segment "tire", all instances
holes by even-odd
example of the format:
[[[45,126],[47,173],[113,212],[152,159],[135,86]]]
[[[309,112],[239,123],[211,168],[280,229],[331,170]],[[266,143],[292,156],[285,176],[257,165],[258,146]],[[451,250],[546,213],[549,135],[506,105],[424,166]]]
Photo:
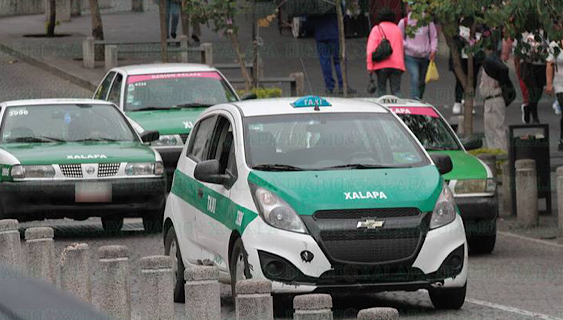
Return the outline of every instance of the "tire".
[[[122,230],[124,222],[124,218],[122,217],[108,216],[106,217],[102,217],[101,219],[103,228],[106,233],[114,234],[118,233]]]
[[[459,288],[449,288],[435,289],[429,290],[429,295],[433,305],[437,309],[441,309],[455,310],[460,309],[463,305],[465,301],[467,285],[466,283],[463,287]]]
[[[174,274],[174,302],[185,303],[184,278],[185,265],[183,264],[182,255],[179,248],[177,239],[174,227],[170,227],[167,231],[164,247],[165,247],[165,255],[169,256],[172,254],[175,261],[174,268],[175,273]]]
[[[143,221],[143,225],[145,232],[151,234],[158,233],[162,232],[163,226],[163,213],[159,212],[146,216],[145,215],[142,219]]]
[[[251,277],[248,261],[248,255],[245,249],[242,240],[240,238],[235,241],[230,257],[230,266],[231,287],[233,302],[236,303],[236,284],[237,280],[246,279],[250,279]],[[244,270],[240,274],[240,267],[242,266]]]

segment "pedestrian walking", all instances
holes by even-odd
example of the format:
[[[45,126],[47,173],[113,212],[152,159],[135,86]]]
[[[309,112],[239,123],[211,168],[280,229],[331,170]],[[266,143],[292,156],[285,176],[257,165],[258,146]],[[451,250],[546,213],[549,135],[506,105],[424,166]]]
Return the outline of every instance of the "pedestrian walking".
[[[438,45],[438,35],[435,24],[432,22],[427,26],[417,28],[413,37],[407,36],[407,26],[415,27],[418,23],[417,19],[412,19],[410,6],[413,2],[409,2],[407,6],[408,15],[401,20],[398,25],[402,33],[404,41],[405,59],[406,68],[410,76],[410,97],[418,100],[422,100],[426,86],[426,75],[430,61],[435,61]]]
[[[523,34],[523,41],[528,45],[522,46],[521,53],[524,57],[521,67],[522,77],[529,93],[529,98],[528,105],[522,106],[522,119],[523,123],[528,124],[531,122],[538,124],[540,123],[537,108],[543,94],[544,88],[546,85],[546,59],[548,47],[546,42],[543,37],[543,30],[535,33],[527,33]],[[539,36],[540,40],[536,41],[536,36]]]
[[[180,0],[166,0],[167,2],[166,22],[167,30],[167,38],[176,39],[177,35],[177,30],[180,18],[181,4]]]
[[[549,55],[547,59],[546,74],[546,93],[550,95],[555,95],[559,106],[563,106],[563,40],[558,42],[552,42],[550,45]],[[563,151],[563,116],[561,116],[560,123],[560,130],[559,151]]]
[[[404,47],[403,35],[400,28],[395,22],[395,13],[386,7],[380,11],[379,19],[380,23],[372,28],[367,44],[367,69],[370,74],[376,73],[377,79],[377,95],[380,96],[387,94],[387,82],[390,86],[391,94],[398,96],[402,96],[401,89],[401,78],[405,70]],[[375,59],[374,53],[382,52],[389,51],[390,54],[382,60]],[[385,47],[390,47],[391,50],[380,50]]]

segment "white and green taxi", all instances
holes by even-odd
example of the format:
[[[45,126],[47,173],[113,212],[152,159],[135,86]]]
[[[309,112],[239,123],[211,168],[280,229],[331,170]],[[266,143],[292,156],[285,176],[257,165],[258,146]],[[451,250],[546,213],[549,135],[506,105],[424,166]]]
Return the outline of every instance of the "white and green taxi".
[[[151,144],[161,155],[170,181],[176,167],[181,151],[197,117],[207,108],[216,104],[238,101],[240,100],[236,92],[226,79],[217,69],[205,65],[172,63],[166,64],[132,65],[111,69],[100,83],[94,95],[94,99],[106,100],[115,103],[134,123],[137,130],[141,132],[145,130],[160,132],[160,138]]]
[[[165,200],[165,187],[164,170],[161,158],[147,143],[158,138],[158,132],[146,132],[143,136],[139,136],[119,109],[113,104],[97,100],[67,99],[50,99],[46,100],[25,100],[0,103],[0,218],[15,218],[21,221],[40,220],[47,218],[68,218],[83,220],[92,217],[100,217],[105,230],[115,232],[121,229],[124,217],[142,217],[145,227],[149,231],[158,230],[161,226]]]
[[[181,155],[165,210],[164,233],[165,253],[176,260],[175,300],[181,301],[183,294],[183,271],[185,267],[201,264],[211,264],[219,267],[221,280],[234,286],[236,281],[247,278],[272,280],[274,293],[301,293],[305,292],[417,290],[427,289],[436,308],[460,308],[465,300],[468,264],[465,230],[451,191],[441,176],[452,169],[448,155],[429,155],[400,119],[386,108],[369,102],[308,96],[300,99],[285,98],[221,104],[206,110],[199,118]]]
[[[372,100],[387,107],[401,118],[430,154],[442,154],[450,156],[453,166],[452,171],[443,176],[452,191],[464,222],[469,244],[469,248],[472,253],[491,253],[494,249],[496,241],[496,226],[498,215],[498,199],[495,180],[489,167],[478,158],[470,154],[465,150],[476,149],[482,146],[482,139],[465,139],[462,143],[438,110],[431,105],[419,101],[402,99],[392,96],[387,96]]]

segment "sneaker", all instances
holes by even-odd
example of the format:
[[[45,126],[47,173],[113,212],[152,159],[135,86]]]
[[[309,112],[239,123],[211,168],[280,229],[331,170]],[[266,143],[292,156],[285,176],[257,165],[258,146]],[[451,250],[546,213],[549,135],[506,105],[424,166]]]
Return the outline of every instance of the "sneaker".
[[[461,113],[461,109],[462,107],[461,103],[456,102],[453,106],[452,111],[453,114],[459,114]]]
[[[553,108],[556,115],[561,115],[562,111],[561,107],[558,100],[555,100],[552,106],[552,108]]]
[[[530,121],[530,115],[528,109],[528,105],[526,104],[522,104],[521,107],[522,117],[522,121],[524,124],[528,124]]]

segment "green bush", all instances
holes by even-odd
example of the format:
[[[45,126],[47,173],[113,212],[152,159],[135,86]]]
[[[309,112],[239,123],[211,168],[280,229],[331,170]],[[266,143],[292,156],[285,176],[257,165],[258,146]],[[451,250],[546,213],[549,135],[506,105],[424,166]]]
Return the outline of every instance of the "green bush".
[[[477,149],[468,151],[471,155],[477,156],[481,154],[491,154],[497,156],[496,167],[497,176],[500,177],[502,174],[502,167],[505,161],[508,161],[506,160],[500,160],[499,161],[498,156],[503,155],[507,155],[507,152],[501,149],[497,149],[479,148],[481,149]]]
[[[258,99],[274,98],[281,97],[283,92],[281,88],[275,87],[270,87],[268,88],[255,88],[251,90],[251,92],[257,95]],[[240,97],[241,96],[247,92],[244,90],[236,90]]]

